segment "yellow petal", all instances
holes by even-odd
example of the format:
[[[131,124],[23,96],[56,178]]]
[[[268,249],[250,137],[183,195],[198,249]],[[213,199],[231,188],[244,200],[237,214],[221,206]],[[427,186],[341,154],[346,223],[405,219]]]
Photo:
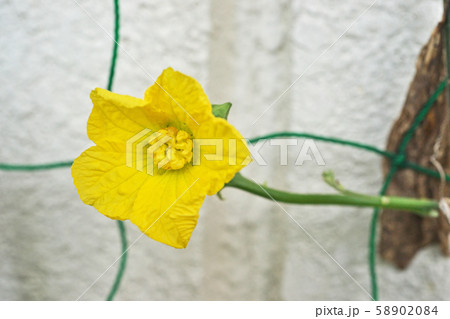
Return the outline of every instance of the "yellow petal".
[[[141,189],[133,207],[133,213],[130,220],[140,228],[140,230],[150,237],[156,240],[176,248],[185,248],[197,223],[200,208],[205,198],[205,194],[201,192],[201,180],[195,178],[190,174],[188,169],[175,171],[168,171],[164,174],[156,176],[158,178],[148,178],[145,184]]]
[[[236,173],[251,162],[251,155],[244,139],[238,131],[230,124],[226,120],[219,118],[214,118],[209,121],[202,123],[197,132],[195,143],[204,143],[200,140],[206,140],[205,144],[211,144],[200,147],[199,163],[194,163],[195,174],[199,176],[207,176],[209,182],[209,186],[207,190],[207,195],[213,195],[223,188],[224,184],[230,181]],[[221,148],[224,152],[218,152]]]
[[[198,212],[205,198],[205,193],[201,191],[200,184],[187,168],[175,171],[168,171],[164,174],[152,176],[126,166],[126,158],[125,145],[121,143],[103,141],[101,144],[90,148],[81,154],[74,162],[71,170],[75,185],[83,202],[94,207],[101,213],[110,218],[124,220],[129,219],[151,238],[176,248],[185,248],[196,225],[198,217]]]
[[[110,218],[124,220],[129,218],[135,199],[140,188],[148,177],[148,175],[134,169],[126,166],[126,160],[125,145],[120,143],[110,142],[103,141],[100,145],[91,147],[80,155],[74,162],[72,169],[72,174],[75,185],[82,201],[86,204],[93,206],[100,212]]]
[[[203,122],[208,120],[213,117],[211,105],[201,86],[195,79],[176,71],[171,68],[166,68],[158,78],[155,84],[148,88],[145,94],[145,101],[151,105],[155,105],[161,110],[167,113],[169,117],[174,121],[173,124],[184,131],[187,127],[194,135],[199,125]]]
[[[157,131],[160,127],[165,125],[170,122],[166,114],[157,108],[150,105],[143,100],[125,95],[116,94],[104,89],[97,88],[91,92],[91,99],[93,103],[93,109],[89,118],[87,128],[88,136],[93,142],[97,143],[103,140],[121,142],[125,142],[136,134],[146,128]]]

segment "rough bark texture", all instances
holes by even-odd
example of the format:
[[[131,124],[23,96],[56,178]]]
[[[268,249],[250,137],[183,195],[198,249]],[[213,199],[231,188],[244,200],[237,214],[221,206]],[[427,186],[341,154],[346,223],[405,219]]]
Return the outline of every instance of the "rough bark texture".
[[[449,230],[447,218],[443,214],[437,219],[422,218],[407,212],[388,210],[384,210],[380,217],[381,227],[381,235],[379,248],[381,256],[401,268],[406,268],[414,256],[421,248],[435,242],[440,242],[443,253],[449,255],[448,238]],[[410,86],[404,106],[400,116],[393,126],[387,142],[387,149],[393,152],[397,151],[400,143],[418,113],[446,75],[445,58],[444,23],[440,22],[434,30],[428,42],[421,51],[416,64],[416,74]],[[450,170],[450,152],[449,109],[447,105],[447,90],[440,95],[433,107],[412,138],[406,150],[406,158],[411,161],[427,167],[435,169],[430,160],[434,153],[433,149],[437,141],[441,137],[440,147],[436,157],[448,174]],[[387,191],[387,195],[394,195],[440,199],[440,180],[409,169],[403,169],[396,173]],[[392,163],[387,159],[384,163],[384,172],[386,175]],[[450,194],[447,189],[446,196]]]

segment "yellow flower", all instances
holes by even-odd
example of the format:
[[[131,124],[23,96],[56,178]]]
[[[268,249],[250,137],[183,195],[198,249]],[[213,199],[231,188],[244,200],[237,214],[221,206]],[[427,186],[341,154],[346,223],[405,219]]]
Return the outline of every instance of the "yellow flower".
[[[196,225],[200,208],[206,195],[215,195],[242,168],[249,162],[250,154],[246,144],[237,130],[224,119],[213,116],[211,105],[200,84],[194,79],[168,67],[159,77],[155,84],[146,90],[144,99],[114,93],[98,88],[91,92],[91,98],[94,106],[87,125],[88,136],[96,145],[83,152],[75,161],[72,167],[72,175],[81,200],[86,204],[94,206],[99,212],[112,219],[129,220],[140,228],[140,230],[153,239],[177,248],[185,248]]]

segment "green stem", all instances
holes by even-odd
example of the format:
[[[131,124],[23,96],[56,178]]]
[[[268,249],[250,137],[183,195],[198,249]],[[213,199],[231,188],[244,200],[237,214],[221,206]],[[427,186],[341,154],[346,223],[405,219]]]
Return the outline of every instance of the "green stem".
[[[280,202],[296,204],[321,205],[339,205],[365,207],[370,207],[387,208],[401,210],[410,211],[421,216],[430,217],[437,217],[438,203],[432,200],[401,197],[381,196],[374,196],[359,194],[352,195],[338,194],[301,194],[282,191],[258,184],[244,177],[240,174],[236,174],[235,176],[226,186],[237,188],[262,197]]]

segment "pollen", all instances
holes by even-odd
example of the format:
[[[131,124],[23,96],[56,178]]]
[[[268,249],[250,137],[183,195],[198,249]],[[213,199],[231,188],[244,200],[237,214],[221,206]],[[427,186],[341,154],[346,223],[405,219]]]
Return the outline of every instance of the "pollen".
[[[190,134],[183,130],[179,130],[174,127],[168,127],[158,131],[159,135],[149,143],[150,145],[161,144],[154,152],[153,157],[154,165],[165,170],[177,170],[183,168],[184,166],[192,161],[193,153],[193,142]],[[162,145],[161,142],[165,142]]]

